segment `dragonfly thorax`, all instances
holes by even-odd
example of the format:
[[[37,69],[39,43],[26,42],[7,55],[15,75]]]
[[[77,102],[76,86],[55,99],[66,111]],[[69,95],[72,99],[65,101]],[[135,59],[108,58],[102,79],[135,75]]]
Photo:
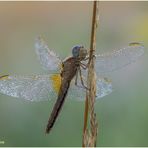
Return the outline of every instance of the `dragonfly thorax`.
[[[81,60],[84,60],[86,58],[87,54],[87,49],[86,49],[82,46],[76,46],[72,48],[72,53],[73,57],[78,58]]]

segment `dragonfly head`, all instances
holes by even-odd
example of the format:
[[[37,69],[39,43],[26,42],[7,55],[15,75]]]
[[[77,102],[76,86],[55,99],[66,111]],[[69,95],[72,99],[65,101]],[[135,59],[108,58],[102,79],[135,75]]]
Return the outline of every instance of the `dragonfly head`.
[[[72,53],[73,57],[78,58],[81,60],[85,59],[87,55],[87,49],[86,49],[82,46],[74,46],[72,49]]]

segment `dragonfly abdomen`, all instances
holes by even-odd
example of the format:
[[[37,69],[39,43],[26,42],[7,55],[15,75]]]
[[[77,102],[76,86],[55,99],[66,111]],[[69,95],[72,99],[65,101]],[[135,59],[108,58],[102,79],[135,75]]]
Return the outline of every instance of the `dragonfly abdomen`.
[[[46,133],[49,133],[55,122],[62,107],[68,91],[70,84],[71,81],[75,75],[77,70],[78,65],[77,64],[77,59],[73,57],[70,57],[64,61],[63,64],[63,68],[61,73],[62,79],[62,81],[60,89],[58,94],[58,98],[55,104],[50,117],[48,121],[47,127],[46,129]]]
[[[46,133],[49,133],[55,122],[59,114],[64,102],[70,85],[70,82],[69,81],[67,82],[61,86],[61,88],[59,92],[58,98],[55,104],[50,117],[48,121],[48,123],[46,129]]]

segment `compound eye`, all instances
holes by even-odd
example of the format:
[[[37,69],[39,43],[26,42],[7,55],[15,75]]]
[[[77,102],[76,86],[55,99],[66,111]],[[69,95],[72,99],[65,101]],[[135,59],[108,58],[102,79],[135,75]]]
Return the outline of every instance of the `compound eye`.
[[[72,53],[73,57],[78,57],[79,55],[79,53],[80,47],[76,46],[72,49]]]

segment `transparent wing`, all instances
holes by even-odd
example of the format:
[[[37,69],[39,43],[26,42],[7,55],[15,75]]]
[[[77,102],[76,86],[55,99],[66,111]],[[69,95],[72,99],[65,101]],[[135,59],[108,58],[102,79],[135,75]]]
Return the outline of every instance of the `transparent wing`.
[[[49,71],[54,70],[54,71],[59,69],[61,64],[61,61],[57,55],[51,50],[50,50],[44,40],[40,37],[39,36],[36,40],[35,45],[35,50],[37,54],[41,64],[42,65],[44,69]]]
[[[54,75],[46,75],[26,76],[4,76],[0,77],[0,93],[10,96],[18,98],[20,98],[31,101],[46,101],[52,99],[52,98],[56,99],[61,84],[60,75],[56,74]],[[103,97],[111,93],[112,92],[112,88],[111,81],[106,78],[101,78],[97,79],[97,88],[96,99]],[[75,87],[74,80],[72,80],[70,88],[68,92],[68,98],[73,99],[80,100],[80,101],[85,99],[86,90],[83,88],[81,88],[76,86]]]
[[[137,59],[142,55],[143,55],[144,51],[144,46],[142,44],[138,43],[130,43],[128,47],[115,51],[114,52],[101,55],[96,55],[96,71],[97,73],[101,73],[113,71],[125,66],[133,62]]]
[[[18,98],[22,98],[31,101],[41,101],[48,100],[52,98],[57,96],[57,93],[54,88],[55,88],[53,85],[53,80],[51,75],[38,75],[34,76],[4,76],[0,77],[0,93],[5,94],[9,96],[15,97]]]
[[[106,78],[98,78],[96,84],[96,99],[99,99],[105,96],[110,94],[111,93],[113,89],[112,88],[111,80],[110,80]],[[74,79],[71,83],[70,89],[69,90],[68,95],[67,97],[71,99],[75,99],[76,100],[81,101],[85,100],[86,94],[86,89],[76,86],[75,87],[74,81]]]

